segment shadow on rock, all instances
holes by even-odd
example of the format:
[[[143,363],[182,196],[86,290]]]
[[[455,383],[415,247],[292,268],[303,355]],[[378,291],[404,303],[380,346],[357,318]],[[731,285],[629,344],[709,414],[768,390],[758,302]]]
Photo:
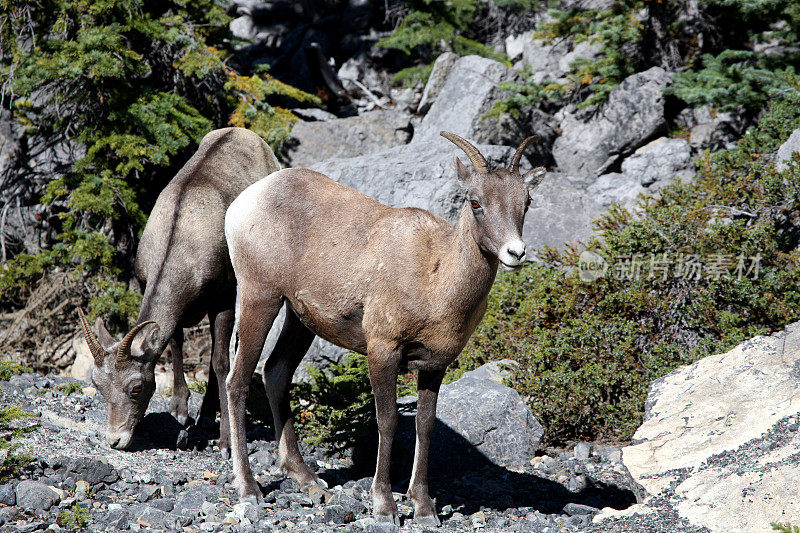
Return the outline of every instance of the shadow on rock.
[[[536,474],[498,465],[492,462],[467,440],[437,419],[432,438],[429,460],[429,484],[431,496],[435,498],[439,508],[446,505],[465,505],[461,512],[465,514],[477,512],[484,507],[500,510],[521,508],[546,514],[561,513],[567,504],[579,504],[599,508],[610,507],[623,510],[638,502],[631,488],[604,483],[586,476],[586,482],[577,490],[569,490],[561,484]],[[408,415],[401,415],[393,445],[392,470],[393,490],[403,493],[407,491],[414,455],[414,418]],[[377,436],[363,440],[353,453],[353,467],[347,471],[329,472],[330,480],[339,483],[374,473],[377,448]]]

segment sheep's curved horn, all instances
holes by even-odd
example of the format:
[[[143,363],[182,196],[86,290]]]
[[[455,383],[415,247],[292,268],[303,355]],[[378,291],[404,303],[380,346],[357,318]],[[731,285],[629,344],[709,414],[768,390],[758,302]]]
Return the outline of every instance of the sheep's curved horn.
[[[525,139],[518,148],[508,169],[511,173],[518,174],[519,172],[519,164],[522,156],[526,148],[533,142],[539,140],[539,136],[532,136]]]
[[[131,345],[136,334],[146,326],[150,324],[155,324],[155,321],[146,321],[134,326],[127,334],[120,343],[117,351],[115,364],[117,369],[125,368],[130,365],[131,359]]]
[[[480,173],[488,173],[490,170],[487,162],[483,155],[470,143],[459,136],[449,132],[441,131],[440,135],[446,138],[464,151],[470,160],[475,170]]]
[[[105,351],[97,337],[91,330],[82,309],[78,308],[78,312],[81,325],[85,339],[95,362],[96,366],[102,366],[105,355]]]

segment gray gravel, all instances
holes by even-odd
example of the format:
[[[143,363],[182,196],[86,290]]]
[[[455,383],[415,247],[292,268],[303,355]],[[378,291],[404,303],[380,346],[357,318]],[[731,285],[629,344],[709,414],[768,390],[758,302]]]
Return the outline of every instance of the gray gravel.
[[[277,452],[270,430],[259,425],[248,426],[248,450],[253,471],[265,494],[262,503],[239,501],[233,488],[229,461],[223,461],[214,446],[215,427],[195,428],[185,440],[192,449],[180,450],[174,446],[182,429],[167,412],[167,398],[156,396],[138,429],[131,451],[111,450],[104,441],[105,403],[98,395],[72,393],[68,396],[57,389],[66,379],[26,374],[0,384],[0,406],[17,405],[37,414],[40,427],[25,438],[23,445],[36,457],[19,478],[0,486],[0,519],[0,531],[66,530],[56,523],[59,516],[78,505],[88,510],[88,531],[313,531],[390,532],[399,530],[391,524],[376,523],[370,515],[369,479],[359,457],[371,457],[371,451],[328,457],[324,448],[301,446],[304,457],[328,483],[331,489],[302,492],[279,472],[275,463]],[[430,484],[443,524],[438,531],[535,532],[577,531],[701,531],[682,526],[668,505],[642,518],[637,516],[592,524],[593,517],[605,506],[623,510],[636,502],[630,478],[620,459],[619,448],[585,443],[566,449],[548,449],[517,472],[483,461],[456,472],[432,461]],[[396,496],[401,517],[401,532],[429,531],[412,523],[413,504],[404,497],[411,468],[402,452],[393,463]],[[52,507],[20,505],[20,495],[33,485],[56,495]],[[193,394],[192,405],[197,405],[200,396]]]

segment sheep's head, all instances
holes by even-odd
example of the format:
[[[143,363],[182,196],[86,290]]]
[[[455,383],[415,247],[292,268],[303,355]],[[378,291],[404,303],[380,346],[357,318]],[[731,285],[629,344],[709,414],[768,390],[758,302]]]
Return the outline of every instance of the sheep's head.
[[[96,334],[91,330],[83,312],[79,310],[80,324],[94,360],[92,371],[92,382],[107,402],[108,408],[107,441],[112,448],[127,449],[131,444],[134,428],[143,417],[155,389],[154,365],[158,358],[159,327],[150,321],[136,325],[122,340],[116,341],[107,330],[99,317],[95,324]]]
[[[508,168],[490,169],[486,159],[474,146],[464,139],[452,133],[441,132],[442,135],[464,151],[472,164],[472,171],[455,156],[455,162],[459,183],[467,189],[466,202],[475,220],[477,231],[476,240],[479,246],[484,252],[497,258],[502,266],[509,271],[521,268],[524,260],[526,249],[522,236],[524,217],[530,203],[530,192],[541,182],[545,175],[545,169],[541,167],[534,168],[523,175],[519,173],[519,165],[524,149],[537,138],[531,137],[524,140],[517,150]]]

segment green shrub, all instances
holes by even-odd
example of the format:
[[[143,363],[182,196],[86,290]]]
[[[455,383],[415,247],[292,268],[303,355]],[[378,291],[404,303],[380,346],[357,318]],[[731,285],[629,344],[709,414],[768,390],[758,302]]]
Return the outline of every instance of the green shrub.
[[[84,529],[91,519],[91,515],[86,507],[76,501],[70,508],[70,509],[62,511],[57,518],[57,522],[60,526],[69,528],[76,531]]]
[[[587,244],[611,266],[606,275],[589,284],[580,280],[578,249],[541,251],[545,264],[527,266],[517,273],[500,274],[491,293],[486,316],[449,376],[449,380],[485,362],[509,357],[521,363],[508,382],[517,389],[546,428],[545,438],[553,443],[582,438],[628,439],[639,425],[649,382],[677,367],[709,354],[722,352],[753,336],[771,332],[800,317],[800,258],[795,237],[800,218],[800,159],[780,173],[763,156],[777,148],[793,129],[800,127],[800,97],[796,92],[779,99],[735,149],[703,156],[698,163],[698,176],[693,183],[676,183],[663,190],[659,198],[642,198],[642,215],[634,217],[623,209],[615,208],[596,222],[603,235]],[[678,269],[691,267],[695,255],[705,264],[700,276],[679,276]],[[625,279],[622,268],[636,267],[636,259],[643,260],[639,279]],[[715,275],[713,267],[725,259],[728,275]],[[659,266],[666,253],[670,270],[664,280]],[[760,258],[759,275],[747,271],[756,256]],[[737,276],[736,269],[740,260],[745,269]]]
[[[205,395],[208,387],[207,381],[190,380],[187,385],[190,391],[196,392],[202,395]]]
[[[65,384],[64,384],[57,387],[60,391],[67,395],[74,393],[81,394],[83,393],[83,388],[81,384],[77,382],[70,382]]]
[[[777,531],[781,533],[800,533],[800,526],[793,525],[788,522],[785,523],[773,522],[769,525],[771,525],[772,530]]]
[[[474,54],[498,60],[505,60],[506,56],[479,42],[464,35],[472,22],[479,5],[478,0],[404,0],[408,11],[392,34],[380,40],[377,44],[383,48],[397,50],[408,56],[415,55],[422,64],[407,67],[396,74],[395,80],[410,86],[420,81],[424,83],[430,74],[434,60],[441,52],[449,50],[461,56]],[[528,0],[503,0],[502,5],[525,3],[524,7],[530,7],[535,3]]]
[[[330,444],[333,452],[340,451],[352,445],[369,434],[375,426],[375,418],[373,396],[370,382],[367,357],[350,352],[344,362],[331,365],[327,372],[308,365],[309,381],[295,385],[295,397],[298,398],[293,409],[298,430],[302,432],[306,440],[312,443],[324,442]]]
[[[331,445],[331,454],[352,446],[376,430],[374,398],[369,377],[368,360],[365,355],[349,352],[344,362],[332,365],[324,371],[308,366],[310,380],[295,386],[295,400],[293,407],[298,430],[309,443],[326,443]],[[416,395],[416,373],[409,371],[398,375],[397,396]]]
[[[32,372],[32,369],[15,362],[11,361],[0,361],[0,381],[6,381],[10,380],[13,375],[17,375],[23,373],[27,373]]]
[[[25,412],[18,406],[0,408],[0,458],[0,483],[4,483],[18,474],[33,458],[28,453],[18,453],[21,444],[12,441],[36,429],[38,424],[26,427],[20,426],[19,421],[27,418],[34,417],[34,414]]]

